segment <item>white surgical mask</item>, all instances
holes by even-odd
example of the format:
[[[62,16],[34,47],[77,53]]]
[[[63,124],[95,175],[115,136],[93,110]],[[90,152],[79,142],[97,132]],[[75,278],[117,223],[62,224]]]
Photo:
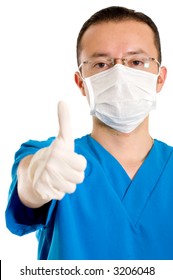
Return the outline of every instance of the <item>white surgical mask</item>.
[[[129,133],[139,126],[143,121],[149,114],[151,110],[155,109],[156,105],[156,84],[158,75],[151,73],[139,70],[134,69],[118,64],[112,68],[84,79],[85,87],[89,102],[91,115],[96,117],[104,123],[110,127],[114,129],[123,133]]]

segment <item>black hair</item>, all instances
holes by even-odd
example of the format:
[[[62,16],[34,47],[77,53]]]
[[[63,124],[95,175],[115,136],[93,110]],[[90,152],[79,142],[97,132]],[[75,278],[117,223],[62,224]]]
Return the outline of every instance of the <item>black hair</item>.
[[[141,12],[136,12],[135,10],[126,8],[124,7],[116,6],[112,6],[100,10],[93,14],[83,25],[78,35],[76,48],[77,54],[77,60],[78,66],[80,63],[81,41],[83,36],[86,31],[90,26],[95,25],[102,22],[116,21],[116,22],[128,20],[133,20],[139,22],[145,23],[146,24],[150,27],[153,32],[154,38],[154,43],[158,52],[158,60],[161,64],[161,58],[162,60],[161,53],[161,46],[159,32],[157,27],[153,21],[150,17]]]

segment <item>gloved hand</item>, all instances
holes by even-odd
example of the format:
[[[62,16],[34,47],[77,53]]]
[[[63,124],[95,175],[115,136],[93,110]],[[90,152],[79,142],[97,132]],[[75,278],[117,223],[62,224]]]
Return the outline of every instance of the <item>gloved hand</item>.
[[[74,153],[74,141],[71,132],[69,111],[66,102],[65,104],[62,100],[58,105],[59,132],[58,136],[52,143],[49,147],[41,149],[34,155],[31,161],[29,166],[28,173],[33,189],[37,196],[44,200],[49,201],[53,199],[61,200],[64,197],[65,193],[72,193],[76,190],[76,185],[82,182],[84,178],[84,171],[86,167],[86,159],[81,155]]]

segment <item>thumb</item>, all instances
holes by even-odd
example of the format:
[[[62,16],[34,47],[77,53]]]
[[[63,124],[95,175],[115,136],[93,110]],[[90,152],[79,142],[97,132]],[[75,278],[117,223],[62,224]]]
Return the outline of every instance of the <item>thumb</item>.
[[[58,112],[59,129],[59,133],[58,138],[61,138],[65,143],[70,150],[74,151],[74,141],[72,135],[70,119],[70,114],[68,106],[64,101],[60,101],[58,104]]]

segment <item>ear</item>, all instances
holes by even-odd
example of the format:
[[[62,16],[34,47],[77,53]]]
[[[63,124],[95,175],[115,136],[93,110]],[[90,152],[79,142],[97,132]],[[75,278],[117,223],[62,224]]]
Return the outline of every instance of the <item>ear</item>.
[[[78,87],[80,90],[83,96],[87,96],[86,95],[84,87],[84,83],[80,73],[79,72],[75,72],[74,76],[75,82]]]
[[[167,75],[167,71],[166,67],[162,66],[160,69],[160,72],[157,80],[157,84],[156,89],[157,93],[160,92],[165,82]]]

